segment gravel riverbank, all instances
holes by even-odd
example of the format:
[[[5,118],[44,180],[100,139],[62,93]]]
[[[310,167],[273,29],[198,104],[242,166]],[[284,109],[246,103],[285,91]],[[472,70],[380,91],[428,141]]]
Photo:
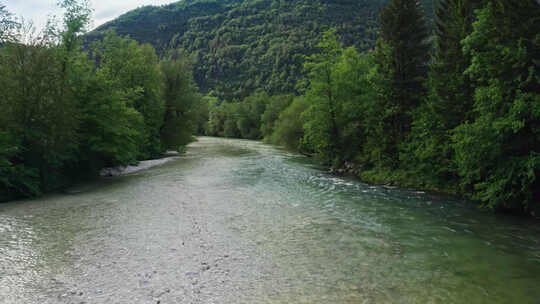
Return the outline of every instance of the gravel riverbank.
[[[164,154],[164,158],[158,159],[141,161],[136,165],[132,165],[108,168],[103,168],[100,172],[100,176],[118,176],[130,174],[138,172],[144,170],[149,169],[153,167],[160,166],[174,160],[178,159],[180,154],[174,151],[168,151]]]

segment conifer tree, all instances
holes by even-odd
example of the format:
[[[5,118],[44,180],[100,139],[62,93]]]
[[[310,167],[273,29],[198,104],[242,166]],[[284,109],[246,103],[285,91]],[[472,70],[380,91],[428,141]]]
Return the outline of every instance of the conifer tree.
[[[398,157],[398,148],[408,134],[411,126],[411,111],[419,105],[425,94],[425,83],[427,75],[427,65],[429,48],[428,33],[420,3],[415,0],[393,0],[382,10],[380,18],[381,28],[381,36],[377,43],[376,54],[376,61],[379,66],[379,70],[383,80],[381,82],[379,108],[381,127],[375,137],[380,138],[385,137],[389,139],[380,145],[382,152],[390,161],[392,166],[396,165]]]
[[[425,181],[438,187],[448,184],[452,180],[456,180],[455,158],[450,142],[452,130],[465,121],[471,118],[474,89],[469,76],[464,73],[470,64],[471,60],[469,55],[463,52],[462,40],[472,32],[472,24],[475,18],[474,9],[479,8],[481,0],[441,0],[436,11],[435,26],[435,46],[431,56],[431,60],[429,76],[429,89],[428,98],[415,113],[412,131],[407,149],[406,163],[419,175],[423,176]]]

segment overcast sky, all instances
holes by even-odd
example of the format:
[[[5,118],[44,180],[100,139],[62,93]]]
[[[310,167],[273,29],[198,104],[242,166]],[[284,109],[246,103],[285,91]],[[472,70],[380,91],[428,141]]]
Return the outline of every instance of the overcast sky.
[[[61,10],[57,9],[56,4],[59,0],[0,0],[0,3],[4,4],[10,12],[19,17],[21,16],[27,19],[31,19],[39,29],[44,26],[49,15],[53,14],[59,17],[62,15]],[[92,27],[96,27],[106,22],[111,20],[128,11],[144,5],[160,5],[175,2],[178,0],[90,0],[91,5],[94,10],[93,23]]]

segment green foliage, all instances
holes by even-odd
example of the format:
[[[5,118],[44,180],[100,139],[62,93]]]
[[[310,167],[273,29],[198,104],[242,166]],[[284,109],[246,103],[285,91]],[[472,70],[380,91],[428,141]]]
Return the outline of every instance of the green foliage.
[[[130,12],[102,26],[88,35],[87,40],[97,39],[106,29],[114,28],[120,35],[128,35],[139,42],[152,44],[160,54],[165,52],[170,48],[182,48],[194,57],[194,79],[205,94],[214,91],[215,96],[225,100],[242,99],[260,89],[272,95],[283,93],[296,93],[296,84],[304,75],[303,70],[304,58],[316,52],[316,46],[322,33],[332,27],[336,28],[345,47],[354,46],[359,50],[367,50],[373,47],[379,31],[377,22],[378,12],[388,0],[369,0],[361,1],[339,0],[330,1],[324,0],[229,0],[225,1],[207,0],[186,0],[159,7],[146,6]],[[433,0],[422,0],[430,9]]]
[[[275,123],[274,130],[269,140],[271,143],[281,145],[289,149],[302,152],[311,152],[303,145],[304,131],[303,127],[304,121],[302,120],[303,114],[309,107],[310,105],[309,101],[303,97],[298,97],[293,100],[292,104],[285,109],[279,116],[278,120]]]
[[[6,42],[14,40],[16,30],[20,25],[14,18],[12,14],[7,10],[5,5],[0,2],[0,44],[6,43]]]
[[[343,51],[343,49],[337,38],[335,29],[331,29],[323,34],[322,41],[317,45],[321,51],[309,57],[304,67],[308,70],[308,90],[306,94],[307,99],[312,103],[308,111],[305,115],[306,122],[304,126],[305,134],[304,140],[309,146],[314,151],[325,161],[329,161],[335,155],[337,156],[340,149],[338,139],[340,136],[339,128],[337,124],[337,118],[340,106],[338,100],[335,86],[338,80],[334,72],[336,63],[339,59]]]
[[[453,130],[459,125],[472,118],[472,109],[474,90],[469,75],[464,73],[471,63],[470,55],[463,52],[461,41],[471,33],[474,16],[473,10],[479,7],[479,0],[443,0],[436,12],[436,28],[435,45],[430,66],[429,91],[426,101],[415,111],[412,131],[402,160],[408,164],[410,170],[423,177],[426,183],[434,186],[441,187],[450,183],[456,183],[458,178],[456,168],[454,150],[451,146],[451,138]]]
[[[19,193],[26,193],[31,196],[35,196],[40,194],[39,183],[39,176],[37,170],[32,168],[28,168],[23,164],[17,163],[16,157],[21,148],[20,144],[7,132],[3,131],[0,131],[0,200],[9,199],[13,196]]]
[[[427,40],[428,33],[420,4],[414,0],[393,0],[381,11],[381,35],[375,52],[381,80],[379,82],[381,94],[378,95],[380,128],[374,139],[382,139],[377,145],[383,155],[380,157],[385,161],[379,165],[397,168],[399,159],[399,148],[409,134],[412,121],[411,113],[423,100],[425,93],[424,87],[427,76],[427,64],[429,45]]]
[[[3,94],[0,105],[0,200],[23,196],[32,197],[64,186],[77,179],[97,174],[103,166],[129,165],[145,158],[159,157],[165,148],[177,148],[191,138],[193,121],[188,114],[198,99],[193,81],[190,77],[191,67],[182,65],[173,60],[165,62],[163,77],[156,54],[150,45],[140,45],[131,39],[121,37],[109,31],[102,41],[96,43],[89,49],[91,57],[81,50],[81,37],[88,23],[91,12],[86,1],[65,0],[58,4],[65,9],[64,24],[60,29],[50,23],[44,33],[35,36],[30,26],[11,27],[12,38],[4,40],[0,48],[0,90]],[[0,6],[0,17],[4,23],[4,7]],[[171,119],[171,111],[175,111],[175,118]],[[169,135],[162,137],[162,130]],[[165,111],[166,101],[169,112]]]
[[[10,14],[0,4],[0,89],[4,94],[0,104],[0,200],[17,194],[36,196],[83,172],[96,172],[106,165],[126,165],[144,158],[159,156],[165,149],[179,149],[192,140],[192,133],[239,138],[260,139],[311,155],[332,166],[354,162],[356,174],[369,181],[456,192],[470,196],[487,208],[529,212],[540,207],[540,76],[540,4],[535,0],[441,0],[436,13],[434,39],[430,40],[419,0],[392,0],[381,12],[380,27],[375,24],[375,14],[387,1],[368,1],[188,0],[161,7],[144,7],[127,14],[87,36],[87,42],[99,36],[102,40],[87,46],[90,56],[81,51],[81,40],[90,12],[85,1],[66,0],[60,3],[67,11],[62,29],[49,28],[40,39],[31,36],[25,27],[15,26]],[[152,43],[164,59],[160,64],[152,47],[121,36],[128,33],[141,42]],[[195,83],[200,83],[208,95],[202,98]],[[105,29],[116,28],[120,35]]]
[[[193,111],[195,114],[195,119],[196,129],[195,134],[199,135],[203,135],[207,134],[207,131],[209,127],[209,116],[210,104],[212,103],[214,98],[207,96],[201,97],[201,101],[194,106]]]
[[[0,91],[4,92],[3,115],[7,116],[5,130],[20,140],[20,144],[25,148],[19,150],[18,157],[24,159],[25,163],[39,171],[41,188],[46,189],[55,184],[56,177],[50,173],[52,169],[56,169],[73,160],[77,149],[77,139],[76,132],[79,122],[79,116],[77,104],[70,101],[73,92],[70,83],[72,69],[65,59],[64,52],[46,47],[42,42],[34,41],[32,45],[10,44],[2,48],[0,56]]]
[[[372,56],[358,54],[354,48],[342,49],[333,31],[325,33],[320,44],[321,54],[312,56],[306,65],[310,70],[306,98],[311,102],[311,106],[304,114],[304,143],[324,161],[337,163],[357,157],[365,142],[366,135],[363,129],[366,119],[367,104],[375,97],[373,86],[369,78],[374,65]]]
[[[208,135],[221,136],[235,138],[258,139],[262,139],[261,126],[261,118],[265,112],[268,103],[270,102],[269,97],[266,93],[261,91],[247,97],[242,102],[225,102],[219,103],[215,102],[210,104],[209,122]]]
[[[99,64],[97,73],[110,81],[110,89],[120,91],[118,96],[123,95],[127,97],[127,106],[134,109],[143,116],[144,130],[141,130],[140,149],[136,149],[136,158],[150,158],[159,156],[163,151],[159,131],[162,126],[165,109],[165,105],[162,99],[161,77],[156,54],[150,45],[140,45],[136,42],[126,37],[121,37],[110,30],[101,42],[96,43],[93,49],[94,56]]]
[[[201,97],[195,84],[191,73],[192,69],[191,64],[181,51],[177,51],[170,55],[169,59],[162,61],[160,65],[163,76],[164,90],[163,88],[166,107],[161,135],[166,148],[176,150],[192,141],[192,135],[197,129],[198,106],[201,102]]]
[[[480,11],[472,33],[464,41],[465,53],[471,56],[471,64],[466,72],[476,84],[474,100],[474,120],[459,126],[453,138],[458,170],[463,186],[474,191],[474,198],[484,202],[491,208],[508,208],[529,211],[540,197],[540,183],[537,177],[540,172],[540,124],[540,79],[538,71],[538,65],[540,61],[540,21],[539,17],[540,5],[535,0],[515,1],[498,0],[491,2]]]
[[[269,97],[266,92],[263,91],[249,96],[242,101],[237,112],[238,116],[237,127],[242,138],[251,139],[262,139],[261,126],[261,119],[266,109],[266,107],[269,102]]]
[[[292,95],[278,95],[271,97],[266,109],[261,118],[261,132],[262,136],[266,142],[269,142],[271,137],[274,132],[276,128],[276,122],[283,111],[293,102],[294,96]]]
[[[271,97],[262,118],[261,130],[267,141],[316,156],[325,163],[339,166],[345,162],[354,162],[362,171],[358,174],[365,180],[469,194],[490,209],[511,209],[526,212],[539,207],[533,204],[539,200],[540,128],[540,107],[538,67],[540,50],[539,21],[539,4],[534,1],[515,2],[507,0],[492,1],[480,11],[475,23],[473,11],[484,1],[444,0],[438,10],[435,41],[430,62],[428,55],[429,44],[420,7],[416,1],[395,0],[381,13],[382,35],[374,52],[359,55],[354,48],[343,49],[335,30],[326,31],[317,47],[319,52],[307,57],[305,63],[307,78],[298,84],[304,94],[290,103]],[[247,114],[251,97],[241,102],[215,102],[210,121],[213,126],[221,125],[222,130],[214,134],[246,137],[244,120],[257,118],[258,114]]]
[[[143,116],[130,105],[133,96],[132,92],[123,90],[118,88],[115,79],[111,79],[106,69],[102,69],[92,78],[88,86],[88,98],[84,104],[83,112],[82,143],[86,154],[87,161],[96,164],[96,169],[106,166],[128,165],[136,162],[140,147],[139,143],[144,142],[143,127]]]
[[[368,123],[369,119],[368,115],[369,109],[376,97],[375,90],[375,85],[372,79],[374,71],[374,57],[370,54],[358,54],[354,48],[348,48],[344,52],[338,62],[335,64],[333,73],[336,80],[334,86],[335,98],[338,102],[336,121],[339,130],[338,147],[341,149],[337,152],[341,155],[342,160],[352,160],[358,158],[361,154],[367,142],[368,131],[371,127]]]

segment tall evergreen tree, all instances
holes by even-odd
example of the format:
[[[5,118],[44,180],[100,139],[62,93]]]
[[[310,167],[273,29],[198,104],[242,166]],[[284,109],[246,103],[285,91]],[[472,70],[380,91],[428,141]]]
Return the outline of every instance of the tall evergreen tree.
[[[381,28],[381,36],[377,43],[376,52],[376,59],[382,79],[380,83],[384,86],[380,88],[381,95],[379,103],[381,127],[378,131],[382,133],[374,136],[378,138],[385,137],[389,140],[382,144],[381,149],[393,166],[397,163],[399,146],[409,133],[412,119],[411,111],[417,107],[425,95],[425,83],[427,75],[427,65],[429,48],[428,33],[420,3],[415,0],[393,0],[382,10],[380,18]]]
[[[438,186],[447,185],[449,181],[457,179],[456,173],[454,151],[450,144],[451,131],[465,121],[471,118],[474,90],[470,77],[464,73],[471,61],[470,55],[463,52],[462,40],[472,32],[472,25],[475,17],[474,9],[479,8],[481,0],[441,0],[436,11],[435,28],[435,45],[432,55],[429,77],[429,93],[425,103],[416,111],[409,143],[407,149],[407,163],[411,165],[411,169],[423,177],[425,182]]]
[[[431,80],[430,85],[433,95],[431,100],[436,112],[443,115],[445,128],[452,129],[471,116],[469,114],[472,107],[473,89],[469,76],[464,73],[470,63],[470,55],[463,52],[462,40],[466,38],[472,31],[472,25],[475,18],[474,10],[480,8],[481,0],[441,0],[440,5],[436,11],[435,30],[436,28],[435,49],[432,56],[433,62],[430,66],[431,71],[430,76]]]

